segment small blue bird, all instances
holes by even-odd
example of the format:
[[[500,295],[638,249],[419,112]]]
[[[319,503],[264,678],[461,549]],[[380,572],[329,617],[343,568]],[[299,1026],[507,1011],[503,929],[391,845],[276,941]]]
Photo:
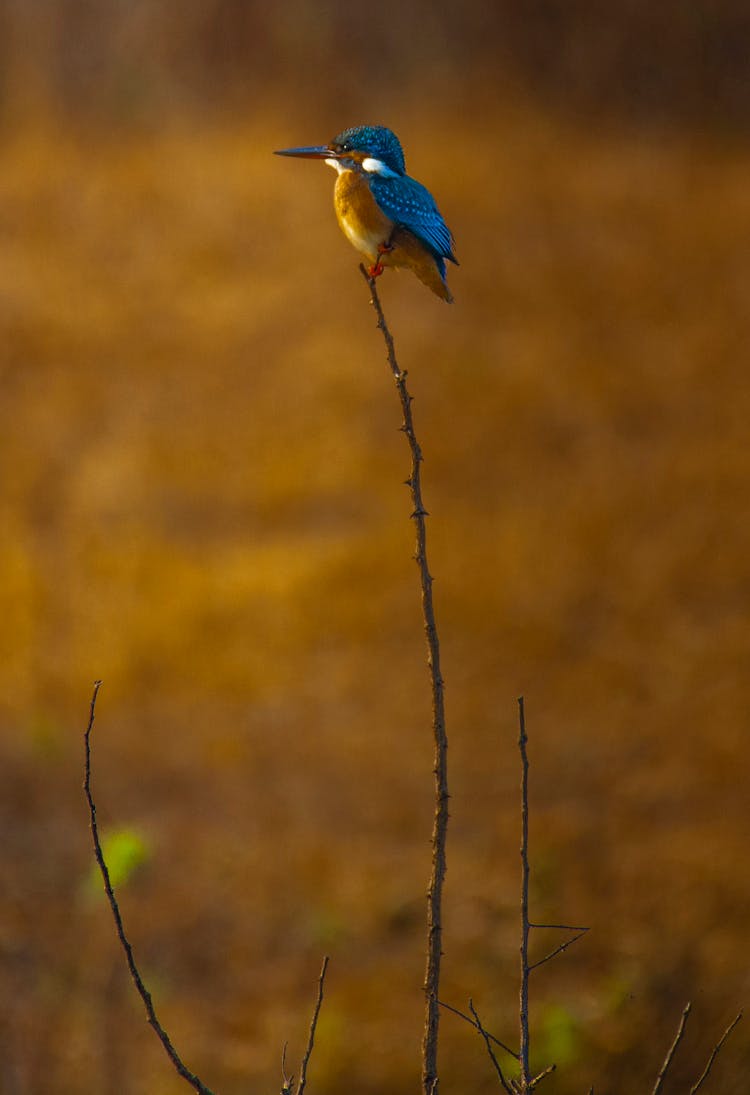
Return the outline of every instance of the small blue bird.
[[[403,150],[397,137],[390,129],[380,126],[358,126],[344,130],[327,145],[281,149],[275,154],[296,157],[322,159],[337,171],[334,198],[335,210],[340,227],[353,245],[370,263],[368,272],[371,277],[378,277],[386,266],[408,268],[437,295],[449,303],[453,300],[446,279],[445,259],[457,265],[452,234],[445,223],[430,192],[421,184],[406,174]]]

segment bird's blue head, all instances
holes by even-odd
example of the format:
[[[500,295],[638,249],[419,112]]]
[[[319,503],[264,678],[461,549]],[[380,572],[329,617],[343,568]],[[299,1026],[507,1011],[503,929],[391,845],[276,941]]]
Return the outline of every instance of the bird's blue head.
[[[401,175],[405,174],[405,160],[401,145],[394,132],[384,126],[356,126],[345,130],[331,140],[331,149],[339,155],[349,153],[359,153],[372,160],[381,162],[388,171]]]
[[[390,129],[380,126],[360,126],[349,128],[337,135],[328,145],[308,146],[280,150],[275,154],[304,158],[322,159],[339,171],[363,169],[367,174],[389,177],[405,176],[405,162],[402,147],[397,137]]]

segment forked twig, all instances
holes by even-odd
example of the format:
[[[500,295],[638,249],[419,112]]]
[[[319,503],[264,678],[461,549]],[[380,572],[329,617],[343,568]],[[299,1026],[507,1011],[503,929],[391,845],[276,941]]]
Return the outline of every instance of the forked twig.
[[[310,1027],[307,1045],[301,1064],[300,1075],[300,1081],[297,1095],[304,1095],[307,1077],[307,1068],[313,1049],[317,1024],[323,999],[325,977],[329,961],[329,957],[325,955],[318,981],[318,992]]]
[[[282,1070],[282,1085],[280,1095],[293,1095],[294,1089],[294,1075],[287,1075],[286,1070],[286,1055],[288,1044],[289,1043],[285,1042],[282,1049],[282,1060],[281,1064]]]
[[[124,951],[132,980],[144,1004],[148,1020],[179,1075],[201,1095],[213,1095],[210,1089],[184,1064],[156,1015],[151,996],[144,983],[136,964],[130,943],[126,935],[121,914],[112,886],[108,869],[102,851],[96,818],[96,809],[91,790],[91,749],[90,740],[94,722],[97,697],[102,681],[96,680],[92,694],[88,724],[84,735],[85,753],[85,769],[84,790],[89,809],[91,829],[96,860],[102,876],[105,890],[115,923],[118,938]]]
[[[438,1095],[438,1077],[439,984],[442,950],[442,892],[446,866],[446,845],[448,818],[447,741],[444,706],[444,684],[440,668],[440,651],[434,611],[432,589],[433,579],[429,572],[426,549],[426,511],[422,501],[420,468],[423,457],[415,435],[411,407],[412,399],[406,385],[407,372],[398,365],[392,336],[388,328],[378,294],[375,280],[369,276],[362,264],[359,269],[369,287],[377,318],[377,325],[383,335],[388,363],[393,374],[400,400],[403,416],[402,430],[407,438],[411,455],[411,473],[407,483],[410,488],[413,506],[412,516],[416,526],[416,560],[420,573],[423,617],[427,644],[432,696],[432,723],[434,743],[434,774],[435,806],[432,836],[432,860],[428,894],[427,921],[427,955],[425,979],[425,1020],[422,1047],[422,1082],[425,1095]]]
[[[690,1090],[689,1095],[695,1095],[699,1090],[708,1076],[710,1072],[715,1060],[727,1039],[743,1017],[742,1009],[728,1026],[710,1054],[709,1059],[703,1072],[699,1078]]]
[[[683,1011],[675,1038],[668,1051],[656,1080],[652,1093],[652,1095],[657,1095],[662,1089],[663,1083],[671,1064],[675,1054],[684,1034],[688,1018],[691,1011],[692,1003],[688,1002]]]

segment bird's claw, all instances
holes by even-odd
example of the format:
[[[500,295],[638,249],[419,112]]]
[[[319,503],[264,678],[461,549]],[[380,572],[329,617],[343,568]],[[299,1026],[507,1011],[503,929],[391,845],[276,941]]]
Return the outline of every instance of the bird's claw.
[[[368,271],[370,278],[374,279],[380,276],[384,272],[384,267],[380,259],[380,257],[394,251],[394,245],[388,240],[377,245],[377,251],[378,259],[374,264],[370,266]]]

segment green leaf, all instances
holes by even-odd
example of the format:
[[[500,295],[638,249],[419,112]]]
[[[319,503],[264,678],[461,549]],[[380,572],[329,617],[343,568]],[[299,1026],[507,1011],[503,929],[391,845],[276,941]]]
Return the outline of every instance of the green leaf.
[[[124,827],[104,834],[101,839],[103,856],[108,869],[111,883],[114,889],[124,886],[132,877],[136,870],[150,858],[151,850],[145,838],[135,829]],[[98,865],[94,864],[89,873],[87,888],[93,891],[100,892],[103,884]]]

